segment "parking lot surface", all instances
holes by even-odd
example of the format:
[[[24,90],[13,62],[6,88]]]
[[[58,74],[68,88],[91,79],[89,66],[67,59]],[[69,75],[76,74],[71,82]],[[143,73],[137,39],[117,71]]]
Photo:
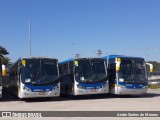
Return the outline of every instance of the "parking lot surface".
[[[87,96],[73,97],[63,97],[65,96],[54,98],[43,98],[29,99],[19,100],[19,99],[8,92],[4,93],[3,96],[0,101],[0,111],[160,111],[160,89],[148,89],[148,93],[144,95],[134,96],[125,95],[125,96],[112,95],[108,94],[98,95]],[[66,120],[71,119],[85,119],[82,117],[66,117],[68,118],[63,117],[59,117],[55,119],[57,120],[66,119]],[[156,119],[154,120],[160,119],[160,117],[147,117],[145,119]],[[116,117],[113,119],[128,119],[128,117]],[[99,119],[95,117],[87,117],[87,119],[91,119],[93,120]],[[104,117],[99,118],[101,119],[109,119],[108,117],[104,118]],[[43,119],[53,119],[51,118],[40,118]],[[135,117],[131,117],[131,119],[135,119]],[[137,119],[142,119],[138,117],[137,117]],[[31,118],[34,119],[38,119],[36,118]],[[7,119],[9,118],[4,118]],[[23,118],[26,119],[28,118]]]

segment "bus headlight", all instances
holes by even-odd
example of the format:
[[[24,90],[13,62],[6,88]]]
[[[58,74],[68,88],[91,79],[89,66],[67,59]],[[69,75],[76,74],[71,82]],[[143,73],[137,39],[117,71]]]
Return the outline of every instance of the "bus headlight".
[[[24,86],[23,89],[27,91],[31,92],[31,89],[29,88]]]
[[[147,86],[143,86],[142,88],[147,88]]]
[[[123,85],[118,85],[118,87],[125,88],[127,87]]]
[[[52,89],[56,90],[59,90],[59,86],[57,86]]]
[[[84,87],[78,84],[77,87],[77,88],[84,89]]]

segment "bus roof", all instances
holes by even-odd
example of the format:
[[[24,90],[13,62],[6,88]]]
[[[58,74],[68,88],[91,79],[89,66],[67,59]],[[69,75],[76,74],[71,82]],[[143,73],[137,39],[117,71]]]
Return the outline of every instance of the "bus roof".
[[[67,62],[71,62],[75,59],[71,58],[60,62],[60,64],[62,64]]]
[[[85,57],[87,58],[73,58],[75,59],[72,58],[65,60],[59,63],[61,64],[69,62],[74,62],[72,61],[77,60],[90,59],[103,59],[101,58],[96,57],[98,58],[89,58]]]
[[[19,59],[52,59],[57,60],[59,59],[46,57],[41,57],[37,56],[39,57],[23,57]]]
[[[105,56],[101,58],[107,59],[108,57],[111,58],[132,58],[145,59],[141,57],[135,57],[122,55],[107,55],[109,56]]]
[[[50,59],[57,60],[57,61],[59,60],[55,58],[43,57],[22,57],[20,58],[14,62],[11,66],[11,67],[15,65],[17,62],[22,60],[23,59]]]

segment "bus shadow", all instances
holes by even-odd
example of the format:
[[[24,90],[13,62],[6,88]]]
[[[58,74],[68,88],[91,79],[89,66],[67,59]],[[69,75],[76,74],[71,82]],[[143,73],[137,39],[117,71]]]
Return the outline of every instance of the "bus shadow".
[[[2,98],[0,98],[0,102],[4,102],[15,101],[19,101],[18,97],[17,97],[10,93],[7,89],[3,89],[2,96]]]
[[[60,101],[64,101],[68,98],[54,97],[41,97],[37,98],[27,98],[23,99],[26,103],[37,102],[55,102]]]
[[[148,93],[142,96],[145,98],[149,98],[156,97],[160,97],[160,93]]]
[[[103,99],[107,98],[107,94],[103,94],[105,95],[93,95],[79,96],[65,96],[61,95],[60,97],[44,98],[38,98],[24,99],[26,103],[27,102],[51,102],[56,101],[54,102],[61,101],[67,101],[82,100],[89,100],[93,99],[91,100],[98,99]]]
[[[84,100],[99,99],[103,99],[108,98],[107,95],[108,94],[93,95],[73,96],[66,96],[62,95],[58,97],[46,97],[32,98],[28,98],[20,99],[16,96],[11,93],[8,89],[3,89],[3,94],[1,99],[0,97],[0,102],[4,102],[17,101],[23,101],[28,103],[33,102],[52,102],[56,101],[54,102],[61,101],[67,101],[80,100]]]
[[[160,97],[160,94],[154,93],[145,93],[147,94],[139,95],[119,95],[109,94],[108,97],[113,98],[149,98]]]
[[[30,98],[20,99],[12,94],[7,90],[3,90],[3,95],[1,99],[0,97],[0,102],[18,101],[23,101],[28,103],[33,102],[50,102],[65,101],[83,100],[89,100],[104,99],[110,99],[125,98],[149,98],[160,97],[160,93],[149,93],[142,95],[120,95],[108,94],[104,94],[90,95],[74,96],[66,96],[62,95],[59,97],[53,97],[49,98],[51,97],[37,98]]]

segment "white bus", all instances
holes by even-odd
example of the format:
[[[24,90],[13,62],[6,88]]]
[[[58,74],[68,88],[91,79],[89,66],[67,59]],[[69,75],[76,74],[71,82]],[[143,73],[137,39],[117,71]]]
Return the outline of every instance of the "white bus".
[[[97,94],[108,93],[109,86],[107,76],[107,72],[105,60],[101,58],[78,58],[74,59],[71,59],[64,61],[59,64],[60,68],[60,79],[61,91],[60,89],[61,94],[70,95],[86,95]]]
[[[59,74],[58,60],[56,59],[47,58],[35,57],[29,57],[27,58],[21,58],[10,67],[10,78],[9,76],[10,82],[10,88],[13,93],[20,98],[26,98],[45,97],[51,97],[60,96],[60,91]]]
[[[122,95],[125,94],[132,95],[143,94],[147,93],[148,83],[147,66],[144,59],[142,58],[136,57],[132,57],[120,55],[111,55],[103,57],[106,60],[108,72],[109,82],[109,92],[113,94],[118,94]],[[151,70],[150,72],[152,72],[153,68],[153,66],[152,65]]]

